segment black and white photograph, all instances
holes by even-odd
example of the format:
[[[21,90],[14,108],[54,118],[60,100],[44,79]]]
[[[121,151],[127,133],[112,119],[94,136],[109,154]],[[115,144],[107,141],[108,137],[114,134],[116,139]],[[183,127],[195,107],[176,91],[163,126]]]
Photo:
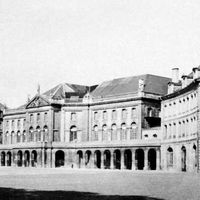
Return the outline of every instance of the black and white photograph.
[[[0,200],[189,200],[200,200],[200,0],[48,0],[0,0]]]

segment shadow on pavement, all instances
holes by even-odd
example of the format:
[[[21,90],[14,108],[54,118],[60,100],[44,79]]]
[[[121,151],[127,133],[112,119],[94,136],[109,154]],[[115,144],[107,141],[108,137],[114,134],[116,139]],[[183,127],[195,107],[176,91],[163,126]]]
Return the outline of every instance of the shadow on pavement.
[[[49,191],[29,190],[20,189],[6,188],[0,188],[0,199],[3,200],[61,200],[65,199],[70,200],[163,200],[165,199],[161,199],[144,196],[129,196],[111,195],[103,195],[95,193],[84,192],[68,191]]]

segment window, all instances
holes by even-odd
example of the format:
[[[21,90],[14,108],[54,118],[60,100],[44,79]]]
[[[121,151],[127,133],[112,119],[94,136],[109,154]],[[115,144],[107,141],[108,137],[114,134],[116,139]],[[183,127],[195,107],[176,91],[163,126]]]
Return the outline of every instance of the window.
[[[22,136],[22,142],[25,142],[26,140],[26,131],[24,129]]]
[[[103,140],[107,140],[106,141],[108,140],[107,129],[107,125],[104,124],[102,127]]]
[[[20,143],[20,140],[21,136],[20,131],[18,131],[17,134],[17,143]]]
[[[14,129],[14,121],[13,119],[11,123],[12,129]]]
[[[10,128],[9,127],[9,121],[6,121],[6,129]]]
[[[98,120],[98,112],[94,112],[94,120]]]
[[[48,116],[46,112],[44,114],[44,121],[46,125],[48,121]]]
[[[127,138],[126,124],[124,122],[121,126],[121,136],[122,140],[126,140]]]
[[[40,120],[40,113],[37,113],[37,124]]]
[[[132,108],[131,112],[131,116],[132,118],[136,118],[136,108]]]
[[[33,142],[34,140],[34,134],[33,127],[30,127],[29,130],[29,134],[30,142]]]
[[[70,141],[73,141],[77,139],[77,130],[76,126],[72,126],[70,129]]]
[[[167,133],[168,129],[167,131],[167,125],[164,125],[164,139],[168,138],[167,137]]]
[[[17,128],[20,129],[20,120],[18,120],[17,123]]]
[[[112,110],[112,120],[116,120],[117,118],[117,111],[116,110]]]
[[[153,134],[153,137],[156,138],[157,138],[157,134]]]
[[[169,167],[173,167],[173,150],[170,146],[167,150],[167,165],[168,169]]]
[[[131,132],[130,139],[137,139],[137,126],[135,122],[134,121],[131,125]]]
[[[117,140],[117,128],[116,124],[112,124],[111,129],[111,139],[113,140]]]
[[[37,126],[36,131],[36,141],[41,141],[41,130],[40,126]]]
[[[122,109],[122,119],[126,119],[127,117],[127,110],[126,109]]]
[[[98,141],[98,126],[96,124],[93,129],[94,133],[94,140],[97,141]]]
[[[33,114],[30,114],[30,123],[33,123]]]
[[[107,112],[105,111],[103,111],[103,120],[106,120],[107,118]]]
[[[147,111],[147,116],[149,117],[153,117],[153,112],[152,108],[148,108]]]
[[[23,128],[25,128],[26,124],[26,119],[24,119],[23,122]]]
[[[45,125],[43,128],[44,133],[43,134],[43,141],[47,142],[48,140],[48,127]]]
[[[13,130],[11,133],[11,144],[14,144],[15,134]]]
[[[76,120],[76,113],[74,112],[72,113],[71,114],[71,120],[74,121]]]

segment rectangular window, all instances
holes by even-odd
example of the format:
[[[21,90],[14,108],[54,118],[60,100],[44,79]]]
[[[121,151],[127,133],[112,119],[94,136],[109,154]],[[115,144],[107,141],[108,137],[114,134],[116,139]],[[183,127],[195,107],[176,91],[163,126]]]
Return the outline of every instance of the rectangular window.
[[[72,113],[71,114],[71,120],[74,121],[76,120],[76,113],[74,112]]]
[[[126,119],[127,117],[127,110],[126,109],[122,109],[122,119]]]
[[[94,120],[98,120],[98,112],[94,112]]]
[[[117,118],[117,111],[116,110],[112,110],[112,120],[116,120]]]
[[[106,120],[107,118],[107,112],[105,111],[103,111],[103,120]]]
[[[136,118],[136,108],[132,108],[131,113],[131,118]]]

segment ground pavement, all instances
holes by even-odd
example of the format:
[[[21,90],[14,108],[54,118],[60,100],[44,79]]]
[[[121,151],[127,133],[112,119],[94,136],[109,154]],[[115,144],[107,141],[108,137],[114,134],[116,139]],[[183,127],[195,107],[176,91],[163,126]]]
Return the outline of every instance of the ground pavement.
[[[39,200],[37,199],[46,200],[62,199],[77,200],[75,199],[90,200],[94,199],[101,200],[126,200],[130,199],[139,200],[200,200],[200,174],[194,173],[176,173],[148,171],[132,171],[126,170],[122,171],[118,170],[95,170],[83,169],[79,170],[60,168],[53,169],[31,168],[10,168],[0,167],[0,200],[19,200]]]

